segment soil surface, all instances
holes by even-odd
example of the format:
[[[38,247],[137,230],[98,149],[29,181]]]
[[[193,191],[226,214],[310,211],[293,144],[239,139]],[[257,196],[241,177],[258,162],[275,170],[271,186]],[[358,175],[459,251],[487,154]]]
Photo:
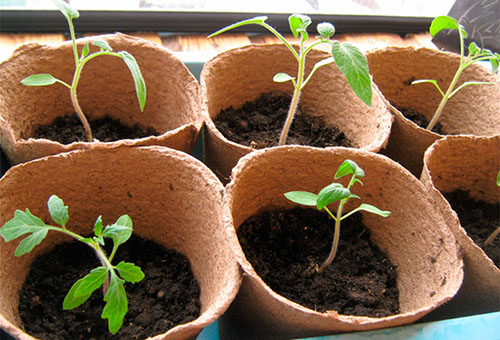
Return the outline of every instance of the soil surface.
[[[458,190],[444,195],[459,218],[461,226],[465,229],[468,235],[476,244],[483,249],[487,256],[491,258],[495,265],[500,268],[500,235],[496,236],[492,243],[487,246],[484,245],[485,240],[500,226],[500,203],[492,204],[482,201],[478,201],[471,198],[468,192],[462,190]]]
[[[157,131],[150,127],[145,128],[137,124],[131,127],[125,125],[118,120],[114,119],[109,116],[104,117],[89,121],[94,139],[104,142],[109,142],[124,139],[136,139],[151,136],[157,136],[160,134]],[[64,144],[69,144],[73,142],[86,141],[85,132],[83,125],[76,114],[74,115],[67,115],[56,118],[51,124],[39,126],[31,138],[44,138]]]
[[[200,314],[199,287],[192,274],[188,260],[181,254],[133,235],[130,240],[120,246],[113,262],[118,263],[122,260],[134,263],[140,267],[145,274],[145,279],[135,284],[126,283],[125,288],[129,304],[129,308],[122,327],[118,333],[113,336],[108,331],[107,320],[100,318],[104,305],[102,289],[96,290],[88,301],[73,310],[63,311],[62,304],[65,296],[74,282],[88,274],[91,269],[100,265],[91,248],[79,242],[66,243],[58,246],[52,251],[36,259],[20,294],[19,311],[27,332],[36,338],[51,340],[65,340],[142,339],[163,333],[173,327],[196,319]]]
[[[335,259],[320,275],[314,267],[321,265],[329,253],[333,237],[333,220],[325,213],[313,209],[295,208],[290,210],[276,210],[264,212],[251,217],[239,227],[237,234],[246,256],[258,274],[275,292],[297,303],[319,312],[335,310],[341,314],[348,315],[381,317],[399,313],[398,290],[396,284],[396,270],[387,257],[370,240],[370,232],[362,223],[362,216],[356,213],[342,222],[339,247]]]
[[[239,110],[232,107],[224,109],[218,114],[214,121],[217,128],[226,138],[234,142],[257,149],[278,145],[280,134],[287,116],[291,98],[288,94],[280,92],[263,93],[256,101],[246,102]],[[327,126],[321,118],[307,115],[299,106],[297,110],[289,132],[286,144],[308,145],[318,147],[343,146],[349,147],[353,143],[334,126]]]
[[[425,129],[428,126],[429,122],[425,116],[417,111],[410,108],[398,108],[398,109],[405,117],[413,122],[420,127]],[[442,126],[439,122],[437,122],[431,131],[442,135],[446,135],[446,131],[445,133]]]

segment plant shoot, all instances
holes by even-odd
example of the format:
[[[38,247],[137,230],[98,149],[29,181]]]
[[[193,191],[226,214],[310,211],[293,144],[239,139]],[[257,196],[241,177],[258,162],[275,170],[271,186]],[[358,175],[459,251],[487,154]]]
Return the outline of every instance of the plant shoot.
[[[26,234],[30,234],[21,241],[15,251],[15,256],[21,256],[32,251],[34,247],[41,243],[50,231],[60,232],[86,244],[93,249],[101,263],[99,267],[92,269],[89,274],[74,283],[65,297],[63,304],[63,310],[73,309],[84,303],[96,289],[103,286],[105,306],[100,317],[108,320],[108,328],[111,334],[117,333],[122,326],[124,317],[128,309],[128,302],[124,286],[125,282],[135,283],[140,281],[144,278],[144,274],[140,268],[132,263],[122,261],[116,265],[111,264],[119,246],[127,241],[132,233],[132,219],[127,215],[121,215],[114,224],[103,227],[101,215],[97,218],[94,228],[94,237],[83,237],[66,228],[66,224],[69,219],[68,206],[65,206],[63,200],[52,194],[47,203],[49,212],[54,222],[61,227],[45,224],[42,219],[33,215],[29,210],[16,210],[13,218],[5,223],[0,230],[0,234],[6,242],[14,240]],[[108,257],[103,249],[105,238],[111,239],[113,244],[111,253]]]
[[[429,31],[433,37],[443,29],[453,29],[458,31],[460,46],[460,62],[457,70],[446,91],[443,91],[436,80],[428,79],[414,80],[412,84],[432,83],[443,97],[426,129],[431,131],[440,117],[447,102],[457,93],[462,89],[468,86],[477,85],[494,84],[491,82],[471,81],[465,82],[459,86],[456,86],[460,76],[465,69],[476,62],[483,61],[490,61],[493,74],[498,70],[500,59],[500,54],[486,49],[479,48],[476,43],[471,42],[468,47],[468,55],[465,57],[465,52],[464,41],[467,37],[467,33],[464,27],[457,22],[454,18],[447,16],[437,16],[432,22]]]
[[[335,41],[330,39],[335,34],[335,27],[330,23],[324,22],[317,25],[317,31],[319,35],[313,43],[307,46],[305,44],[309,38],[307,28],[312,22],[308,16],[299,14],[293,14],[288,19],[290,28],[292,33],[295,38],[300,38],[300,43],[297,51],[285,37],[265,22],[268,18],[265,16],[260,16],[238,22],[221,29],[209,35],[209,38],[238,27],[253,24],[260,25],[276,36],[287,48],[294,57],[298,64],[298,68],[296,76],[294,77],[285,73],[277,73],[273,79],[276,82],[285,82],[290,81],[293,85],[294,91],[286,120],[280,136],[279,145],[284,145],[299,102],[300,94],[302,90],[307,84],[315,72],[321,67],[335,62],[346,78],[350,86],[356,95],[366,104],[370,106],[372,97],[371,82],[367,60],[363,53],[352,43]],[[315,64],[306,78],[305,74],[306,56],[312,49],[321,44],[327,44],[331,46],[331,50],[332,56],[324,59]]]
[[[141,112],[143,111],[146,103],[146,85],[136,60],[131,54],[125,51],[114,52],[107,42],[99,39],[92,42],[92,44],[101,50],[90,54],[90,48],[87,42],[79,55],[77,47],[73,19],[79,18],[79,12],[75,9],[71,7],[65,2],[61,0],[54,0],[54,2],[66,19],[68,23],[72,42],[75,65],[75,70],[71,84],[69,84],[48,74],[37,74],[29,76],[21,81],[22,84],[29,86],[45,86],[52,85],[56,83],[62,84],[70,90],[71,101],[75,111],[84,127],[87,141],[93,142],[92,132],[88,121],[79,104],[77,93],[77,88],[84,65],[91,60],[99,56],[108,55],[120,58],[123,60],[129,69],[134,80],[136,93],[138,99]]]
[[[334,237],[329,255],[322,265],[317,270],[320,274],[334,260],[338,247],[340,232],[341,221],[353,214],[359,211],[366,211],[384,217],[390,216],[391,212],[381,210],[374,206],[369,204],[363,203],[358,207],[343,215],[343,207],[350,198],[361,199],[358,195],[352,194],[350,188],[357,183],[364,184],[357,178],[364,177],[365,173],[353,160],[345,160],[339,167],[334,175],[334,179],[338,179],[348,175],[352,175],[346,188],[340,183],[334,182],[321,189],[318,194],[304,191],[293,191],[285,193],[286,198],[295,203],[307,206],[314,206],[320,211],[324,209],[334,221]],[[339,200],[338,210],[335,215],[328,207],[328,205]]]

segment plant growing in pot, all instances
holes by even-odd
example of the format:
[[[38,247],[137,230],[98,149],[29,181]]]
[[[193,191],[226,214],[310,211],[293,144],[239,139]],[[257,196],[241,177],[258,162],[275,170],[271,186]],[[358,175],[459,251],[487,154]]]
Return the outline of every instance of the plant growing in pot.
[[[65,200],[71,209],[71,231],[85,237],[94,233],[93,223],[97,213],[115,222],[125,210],[134,222],[132,237],[120,247],[112,262],[121,267],[120,261],[133,262],[142,269],[146,277],[133,285],[126,284],[128,309],[122,326],[116,335],[111,336],[98,311],[103,307],[101,290],[96,290],[86,303],[75,309],[66,311],[61,308],[71,284],[87,274],[91,269],[101,266],[88,246],[80,242],[70,243],[71,238],[60,233],[50,232],[43,241],[28,254],[18,257],[14,256],[19,241],[0,242],[0,254],[2,261],[0,272],[0,327],[16,339],[67,339],[84,338],[107,339],[111,338],[194,339],[202,329],[216,320],[226,309],[237,292],[241,277],[239,268],[225,240],[224,208],[220,199],[221,184],[205,166],[185,153],[161,147],[144,147],[136,148],[122,146],[111,149],[101,148],[59,154],[12,167],[0,180],[0,224],[6,223],[16,209],[28,207],[30,212],[44,221],[52,219],[43,204],[52,192]],[[106,254],[113,254],[112,242],[105,242]],[[62,266],[54,260],[54,255],[61,262]],[[57,180],[52,176],[57,172]]]
[[[380,155],[351,148],[322,149],[300,146],[284,146],[255,151],[243,157],[233,171],[232,180],[226,188],[225,203],[230,209],[227,219],[233,222],[234,228],[229,235],[229,242],[244,272],[242,286],[234,302],[219,322],[221,339],[241,338],[246,339],[284,339],[381,328],[411,323],[452,298],[460,286],[463,273],[463,265],[453,236],[421,183],[399,165]],[[317,264],[328,256],[334,236],[329,216],[312,209],[298,208],[282,195],[293,190],[319,192],[331,182],[331,169],[339,166],[346,159],[350,159],[366,171],[362,186],[358,186],[356,192],[366,203],[380,206],[392,212],[388,219],[369,213],[374,208],[368,208],[343,220],[338,253],[333,262],[319,275]],[[370,289],[365,286],[376,275],[365,266],[373,256],[367,254],[370,242],[388,256],[375,261],[381,266],[392,264],[394,276],[388,275],[383,277],[389,285],[392,279],[400,296],[392,305],[388,299],[395,287]],[[321,285],[301,284],[311,278],[320,280],[328,288],[335,285],[336,280],[332,277],[343,271],[350,272],[351,282],[342,284],[337,294],[357,298],[359,303],[342,305],[343,299],[323,292],[323,298],[316,298],[312,303],[304,301]],[[358,282],[376,296],[384,296],[386,307],[396,308],[386,314],[377,307],[369,313],[362,305],[373,303],[374,299],[355,290],[353,282]],[[349,199],[342,208],[346,215],[360,207],[354,199]],[[256,235],[262,235],[261,241],[251,242],[252,233],[247,233],[249,222]],[[317,205],[318,197],[306,194],[310,198],[305,203]],[[332,185],[328,190],[348,193],[336,185]],[[281,271],[286,274],[282,278],[268,280]],[[259,262],[253,262],[251,257],[256,254],[260,257]],[[260,216],[272,215],[266,223]],[[292,275],[302,265],[301,275]],[[357,246],[367,252],[354,253]],[[344,189],[350,186],[342,177]],[[291,290],[286,292],[286,282],[290,283]],[[349,265],[348,260],[357,262]]]
[[[493,73],[497,70],[500,55],[479,47],[474,43],[470,43],[467,56],[465,52],[464,39],[467,33],[455,19],[445,16],[441,16],[434,19],[430,27],[430,32],[432,36],[444,29],[453,29],[459,32],[461,55],[424,48],[394,47],[369,51],[367,57],[374,81],[382,92],[395,116],[390,139],[384,153],[410,170],[415,176],[419,177],[422,169],[424,151],[434,142],[445,134],[491,135],[500,133],[500,107],[496,104],[500,99],[500,82],[498,78],[477,62],[489,60]],[[439,131],[430,131],[439,119]]]
[[[76,39],[72,23],[79,13],[58,1],[70,25],[71,41],[55,45],[26,44],[17,49],[10,58],[0,64],[0,80],[4,85],[0,91],[0,145],[12,165],[48,155],[79,149],[88,149],[100,144],[110,146],[123,144],[130,145],[156,145],[167,146],[187,152],[191,151],[203,123],[200,107],[198,83],[183,63],[164,47],[144,40],[117,33],[86,38]],[[93,138],[83,130],[82,125],[94,126]],[[65,139],[60,140],[46,134],[46,126],[51,126],[48,130],[59,129],[52,134]],[[69,114],[74,125],[72,130],[67,130],[66,118]],[[142,126],[138,134],[130,133],[135,125]],[[108,127],[103,131],[95,130],[95,124]],[[21,81],[28,85],[54,85],[42,88],[23,85]],[[172,81],[165,82],[163,74],[168,74]],[[88,120],[89,124],[83,124],[80,120]],[[148,87],[146,104],[146,82]],[[56,124],[64,124],[64,128]]]
[[[205,64],[200,80],[202,87],[208,131],[205,141],[206,148],[205,157],[207,164],[226,181],[232,168],[241,156],[255,149],[286,144],[303,144],[323,147],[345,145],[377,151],[384,145],[392,118],[372,84],[365,56],[352,43],[343,43],[331,39],[336,30],[331,23],[321,23],[317,26],[318,38],[308,46],[309,35],[306,30],[311,23],[309,16],[295,14],[289,17],[290,28],[299,44],[295,46],[266,22],[267,17],[257,17],[239,22],[224,28],[209,36],[213,36],[241,26],[253,24],[262,26],[280,39],[283,45],[253,45],[222,53]],[[328,46],[329,52],[321,51],[315,48],[322,45]],[[233,122],[227,119],[239,115]],[[242,131],[238,137],[236,130]],[[367,132],[363,136],[361,130]]]
[[[498,311],[500,295],[500,239],[494,234],[498,231],[500,192],[500,188],[497,184],[499,170],[498,155],[500,136],[448,136],[433,143],[425,153],[421,180],[430,192],[443,215],[449,222],[450,227],[464,253],[465,274],[463,285],[455,298],[439,310],[439,314],[452,316],[467,315]]]

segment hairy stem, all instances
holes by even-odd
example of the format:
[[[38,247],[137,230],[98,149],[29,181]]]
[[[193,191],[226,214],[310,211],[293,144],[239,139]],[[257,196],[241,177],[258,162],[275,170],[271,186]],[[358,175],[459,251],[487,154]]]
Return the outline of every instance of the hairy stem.
[[[486,240],[484,243],[485,247],[486,246],[490,245],[498,234],[500,234],[500,225]]]
[[[340,200],[340,203],[337,211],[337,215],[335,218],[329,209],[325,207],[325,209],[335,221],[334,232],[334,237],[331,249],[328,257],[327,258],[318,270],[318,273],[322,273],[326,267],[330,265],[335,258],[338,247],[339,240],[340,236],[340,228],[342,212],[343,207],[347,199]]]

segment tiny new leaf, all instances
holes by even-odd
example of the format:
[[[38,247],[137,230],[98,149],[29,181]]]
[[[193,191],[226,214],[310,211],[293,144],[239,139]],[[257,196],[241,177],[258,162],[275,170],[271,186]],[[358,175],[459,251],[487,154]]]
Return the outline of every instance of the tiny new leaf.
[[[371,106],[372,94],[371,81],[367,59],[361,51],[353,44],[346,42],[342,43],[338,41],[334,41],[332,45],[332,53],[338,67],[345,76],[348,83],[354,92],[366,105]]]
[[[108,270],[104,267],[99,267],[92,269],[89,274],[75,282],[70,289],[64,299],[63,304],[63,309],[68,310],[73,309],[79,306],[88,300],[88,299],[94,291],[104,284],[105,281],[108,274]]]
[[[51,195],[47,203],[48,208],[52,218],[56,223],[64,227],[69,219],[68,206],[65,206],[63,200],[57,196],[55,195]]]
[[[327,22],[322,22],[317,25],[317,30],[321,37],[328,39],[335,34],[335,28],[331,23]]]
[[[326,206],[333,202],[347,198],[349,198],[351,194],[350,190],[339,183],[332,183],[322,189],[318,194],[317,202],[316,205],[318,210],[322,210]]]
[[[292,33],[295,38],[298,38],[300,33],[304,34],[303,35],[303,41],[307,40],[308,36],[307,32],[306,31],[307,27],[311,24],[311,20],[309,16],[298,14],[294,14],[288,17],[290,29]]]
[[[364,177],[365,175],[364,170],[357,165],[358,164],[353,161],[348,159],[343,162],[339,167],[336,172],[334,176],[334,179],[338,179],[347,175],[353,174],[357,177]]]
[[[225,27],[209,35],[208,34],[208,38],[215,36],[235,28],[246,25],[253,24],[263,25],[268,18],[267,16],[258,16],[256,17],[238,22]]]
[[[85,58],[89,53],[90,50],[88,42],[86,42],[82,50],[81,57],[81,59]]]
[[[57,78],[56,78],[49,74],[36,74],[27,77],[22,80],[21,81],[22,84],[28,86],[46,86],[55,84],[57,82]]]
[[[121,215],[115,223],[106,227],[101,235],[104,237],[112,238],[116,247],[122,244],[127,241],[130,237],[132,233],[132,222],[131,218],[127,215]]]
[[[309,192],[301,191],[291,191],[293,192],[288,192],[283,195],[292,202],[308,206],[316,206],[317,200],[317,195],[313,193]]]
[[[114,272],[111,272],[110,282],[108,290],[104,298],[106,304],[101,315],[102,319],[108,319],[108,328],[111,334],[116,334],[121,327],[123,323],[123,319],[128,309],[128,303],[124,286],[124,280],[120,279]]]
[[[69,22],[73,19],[79,18],[79,13],[76,9],[72,8],[69,4],[64,1],[60,0],[53,0],[54,3],[60,11],[66,18]]]
[[[98,47],[102,50],[100,51],[107,51],[111,52],[112,50],[111,46],[109,45],[107,41],[100,39],[98,39],[92,42],[93,45]]]
[[[129,69],[131,73],[134,80],[137,97],[140,105],[140,111],[144,111],[145,106],[146,102],[146,85],[143,77],[139,67],[135,58],[129,53],[125,51],[117,52],[122,58]]]
[[[122,261],[115,267],[119,272],[120,276],[126,281],[131,283],[135,283],[141,281],[144,277],[145,276],[140,267],[139,267],[132,263]]]
[[[294,80],[295,78],[285,73],[278,73],[273,77],[273,81],[276,82],[285,82]]]

